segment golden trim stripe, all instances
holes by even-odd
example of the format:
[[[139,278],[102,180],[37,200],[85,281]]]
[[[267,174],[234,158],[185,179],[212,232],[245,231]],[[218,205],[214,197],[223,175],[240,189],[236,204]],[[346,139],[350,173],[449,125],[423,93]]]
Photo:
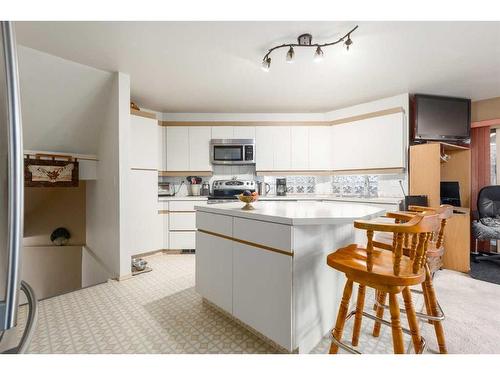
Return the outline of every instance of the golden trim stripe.
[[[244,240],[221,234],[201,229],[198,229],[199,232],[210,235],[218,237],[236,242],[246,245],[258,248],[264,250],[281,254],[293,257],[293,252],[291,252],[279,249],[256,243]]]

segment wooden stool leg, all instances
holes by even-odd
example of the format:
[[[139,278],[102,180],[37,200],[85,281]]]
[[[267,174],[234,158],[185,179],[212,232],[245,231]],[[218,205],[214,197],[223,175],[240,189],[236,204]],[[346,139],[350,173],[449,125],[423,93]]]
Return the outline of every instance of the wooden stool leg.
[[[358,290],[355,319],[354,323],[352,341],[352,346],[357,346],[359,342],[359,338],[362,320],[363,315],[362,314],[364,309],[365,295],[366,287],[363,285],[359,285]]]
[[[378,301],[379,299],[379,293],[380,293],[379,291],[375,289],[374,292],[375,290],[375,300]],[[376,311],[377,311],[377,305],[375,302],[373,305],[373,310]]]
[[[393,293],[389,293],[389,302],[391,318],[391,322],[393,343],[394,354],[404,354],[404,349],[403,334],[400,319],[400,311],[399,304],[397,299],[397,295]]]
[[[421,338],[415,310],[413,305],[411,292],[409,288],[405,287],[402,291],[405,307],[407,317],[412,339],[415,353],[419,353],[421,348]]]
[[[338,313],[335,327],[333,332],[333,336],[339,341],[342,339],[342,335],[345,323],[346,316],[348,311],[350,299],[352,294],[353,283],[354,282],[348,279],[345,285],[341,302]],[[329,354],[336,354],[338,351],[338,346],[332,342],[331,344]]]
[[[438,313],[437,301],[435,291],[433,287],[432,278],[431,278],[429,269],[426,265],[426,278],[425,283],[428,296],[432,316],[438,316],[439,312]],[[434,321],[433,325],[434,325],[437,340],[440,353],[443,354],[447,354],[447,351],[443,327],[441,321]]]
[[[421,284],[423,295],[426,312],[427,315],[432,315],[432,312],[430,307],[429,298],[425,282]],[[429,324],[433,324],[435,322],[431,320],[427,320]]]
[[[375,321],[372,334],[375,337],[379,337],[380,334],[381,324],[380,322]],[[377,295],[378,299],[379,304],[385,304],[386,302],[387,293],[379,291]],[[384,308],[380,306],[378,306],[376,312],[376,316],[381,319],[382,318],[384,313]]]

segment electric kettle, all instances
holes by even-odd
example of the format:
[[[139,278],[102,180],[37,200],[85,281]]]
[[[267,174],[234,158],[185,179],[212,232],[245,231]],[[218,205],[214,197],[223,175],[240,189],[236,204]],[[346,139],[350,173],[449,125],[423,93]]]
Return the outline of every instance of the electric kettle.
[[[271,188],[271,187],[268,183],[262,182],[257,182],[257,192],[259,196],[266,196],[269,192]]]

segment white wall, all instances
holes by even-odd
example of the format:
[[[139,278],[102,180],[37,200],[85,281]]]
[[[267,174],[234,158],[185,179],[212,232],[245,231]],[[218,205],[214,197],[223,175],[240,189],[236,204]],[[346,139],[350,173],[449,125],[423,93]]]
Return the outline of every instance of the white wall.
[[[107,108],[106,121],[98,132],[96,153],[99,160],[97,168],[97,180],[87,182],[87,246],[98,258],[112,274],[110,277],[120,277],[120,183],[119,142],[120,100],[120,73],[113,74],[112,88],[107,99]]]
[[[100,70],[36,50],[18,45],[20,85],[22,107],[24,147],[26,149],[55,152],[64,152],[84,154],[95,154],[97,150],[97,135],[105,120],[107,111],[108,96],[113,77],[112,73]]]

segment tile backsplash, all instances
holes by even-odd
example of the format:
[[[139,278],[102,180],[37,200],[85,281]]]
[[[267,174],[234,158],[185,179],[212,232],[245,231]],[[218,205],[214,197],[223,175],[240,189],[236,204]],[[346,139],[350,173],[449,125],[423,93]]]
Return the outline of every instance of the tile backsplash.
[[[324,176],[284,176],[287,180],[287,194],[333,194],[338,196],[353,197],[395,197],[399,198],[404,196],[400,184],[400,180],[407,193],[407,174],[389,174],[387,175],[346,175]],[[203,182],[208,181],[212,187],[213,180],[237,178],[238,179],[254,179],[258,181],[263,181],[269,184],[271,188],[270,194],[276,194],[276,185],[275,183],[277,176],[256,176],[255,171],[255,166],[225,166],[215,165],[212,177],[203,177]],[[180,188],[178,195],[183,196],[188,195],[188,189],[185,177],[160,177],[159,180],[163,182],[169,182],[174,184],[176,191]],[[182,181],[185,181],[184,185],[180,186]]]

